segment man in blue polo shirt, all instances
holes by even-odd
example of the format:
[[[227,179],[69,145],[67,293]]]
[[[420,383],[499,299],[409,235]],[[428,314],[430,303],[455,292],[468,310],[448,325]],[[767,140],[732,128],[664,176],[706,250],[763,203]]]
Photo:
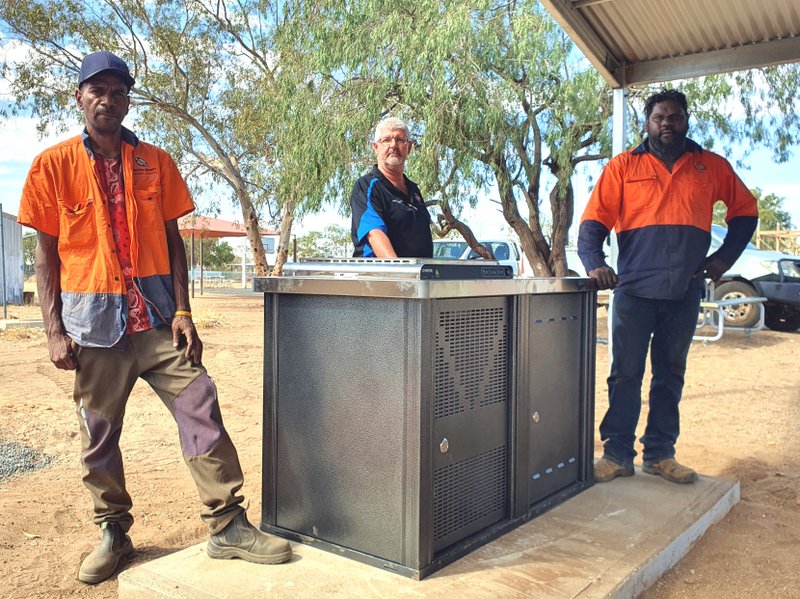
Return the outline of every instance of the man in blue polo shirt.
[[[430,224],[431,220],[418,186],[404,175],[404,165],[413,145],[406,123],[398,118],[390,117],[378,123],[372,145],[378,161],[371,171],[357,180],[351,194],[352,223],[351,231],[354,248],[354,257],[377,257],[382,258],[405,257],[433,257],[433,247]]]

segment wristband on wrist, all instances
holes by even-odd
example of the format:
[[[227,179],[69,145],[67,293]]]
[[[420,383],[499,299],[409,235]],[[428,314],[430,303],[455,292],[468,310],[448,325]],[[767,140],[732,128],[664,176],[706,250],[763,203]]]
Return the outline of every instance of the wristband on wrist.
[[[193,314],[189,311],[179,310],[174,311],[174,316],[183,316],[191,318]]]

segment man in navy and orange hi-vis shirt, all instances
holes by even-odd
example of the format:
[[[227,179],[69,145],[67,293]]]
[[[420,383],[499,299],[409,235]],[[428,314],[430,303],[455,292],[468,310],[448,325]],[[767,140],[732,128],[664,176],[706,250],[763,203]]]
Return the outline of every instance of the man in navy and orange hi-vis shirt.
[[[352,220],[351,231],[355,257],[374,257],[383,258],[406,257],[433,257],[433,247],[431,229],[431,219],[417,185],[404,174],[405,162],[413,146],[406,123],[398,118],[388,117],[377,124],[372,145],[378,162],[370,172],[359,178],[354,185],[351,195]]]
[[[236,450],[223,424],[215,386],[201,362],[203,347],[193,323],[189,302],[187,261],[176,219],[194,209],[188,189],[171,157],[164,151],[140,140],[121,124],[130,107],[130,88],[136,84],[125,61],[109,52],[95,52],[84,57],[74,98],[86,121],[83,133],[54,146],[36,157],[25,182],[18,221],[37,230],[36,278],[51,360],[57,368],[75,371],[73,395],[81,433],[83,480],[93,499],[95,524],[101,527],[101,541],[79,566],[78,579],[92,585],[113,576],[121,559],[134,551],[128,532],[133,523],[131,498],[127,490],[119,443],[127,400],[137,379],[142,378],[153,388],[177,424],[183,456],[196,484],[204,508],[201,517],[209,526],[208,554],[215,558],[238,558],[260,563],[281,563],[291,558],[290,543],[263,533],[248,522],[239,492],[244,480]]]
[[[679,432],[679,408],[688,353],[696,325],[705,278],[717,281],[742,252],[757,226],[757,201],[724,158],[701,147],[687,137],[689,113],[685,95],[675,90],[665,90],[650,97],[645,103],[646,139],[636,148],[616,156],[607,164],[592,194],[580,223],[578,253],[589,275],[601,289],[614,289],[612,316],[612,365],[608,380],[609,408],[599,428],[605,452],[594,468],[595,481],[606,482],[620,476],[633,476],[635,432],[641,409],[641,388],[649,347],[652,373],[647,424],[643,438],[643,471],[677,483],[691,483],[698,479],[695,471],[675,461],[675,445]],[[728,234],[722,246],[708,258],[713,208],[718,201],[727,206]],[[616,231],[619,248],[618,273],[606,264],[602,246],[612,229]]]

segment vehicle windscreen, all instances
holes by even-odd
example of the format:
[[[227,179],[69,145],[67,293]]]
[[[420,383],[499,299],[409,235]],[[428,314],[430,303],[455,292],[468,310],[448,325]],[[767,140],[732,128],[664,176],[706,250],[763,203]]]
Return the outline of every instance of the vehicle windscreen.
[[[510,253],[509,244],[502,242],[481,242],[489,248],[496,260],[503,260],[516,259],[516,256],[511,256]],[[481,258],[473,249],[467,258],[471,260]]]
[[[436,258],[460,258],[468,246],[465,241],[444,241],[438,242],[433,244],[433,256]]]

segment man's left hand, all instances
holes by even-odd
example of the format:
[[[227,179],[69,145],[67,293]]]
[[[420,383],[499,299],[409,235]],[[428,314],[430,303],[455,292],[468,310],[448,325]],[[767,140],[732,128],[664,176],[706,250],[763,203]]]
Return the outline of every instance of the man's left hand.
[[[201,362],[203,346],[192,320],[189,316],[180,315],[173,317],[172,323],[173,341],[173,346],[177,349],[185,338],[186,344],[186,348],[184,354],[186,358],[190,360],[193,365],[199,365]]]
[[[728,266],[721,260],[717,258],[707,258],[703,267],[704,278],[712,280],[715,284],[719,281],[722,275],[728,270]]]

